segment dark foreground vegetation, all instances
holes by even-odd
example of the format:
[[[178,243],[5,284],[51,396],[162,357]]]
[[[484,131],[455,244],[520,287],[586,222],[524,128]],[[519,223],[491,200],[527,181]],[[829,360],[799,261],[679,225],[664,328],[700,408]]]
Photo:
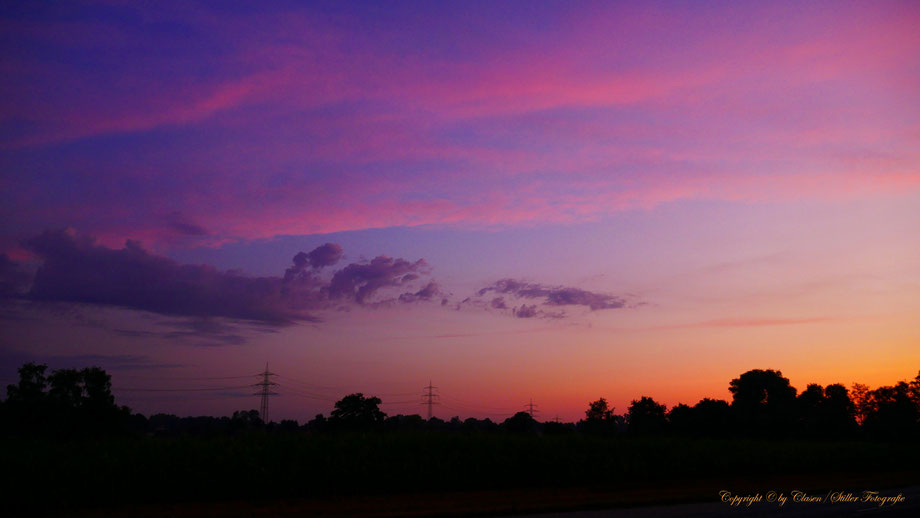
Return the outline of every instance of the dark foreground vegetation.
[[[388,417],[377,408],[381,400],[355,393],[340,400],[329,417],[319,416],[304,425],[291,421],[263,424],[256,411],[238,411],[231,417],[140,416],[114,404],[108,375],[98,368],[47,372],[45,366],[26,364],[20,370],[20,383],[10,386],[0,408],[2,477],[6,495],[0,509],[19,514],[58,513],[63,510],[226,500],[270,501],[310,498],[332,498],[447,491],[516,490],[524,488],[583,488],[654,487],[687,481],[718,480],[723,483],[761,477],[826,476],[843,473],[861,477],[896,473],[900,483],[920,483],[920,378],[879,389],[810,386],[799,394],[778,371],[752,370],[731,381],[732,402],[705,399],[693,406],[679,405],[668,410],[647,396],[634,401],[624,415],[616,415],[603,398],[589,404],[585,418],[577,423],[538,422],[523,412],[500,423],[479,419],[424,420],[417,415]]]

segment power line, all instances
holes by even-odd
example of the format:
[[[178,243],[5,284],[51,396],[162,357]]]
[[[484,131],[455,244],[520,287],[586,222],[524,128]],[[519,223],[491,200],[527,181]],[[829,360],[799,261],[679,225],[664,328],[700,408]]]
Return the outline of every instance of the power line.
[[[285,389],[287,393],[297,396],[306,398],[330,402],[338,401],[336,399],[331,397],[312,393],[295,388],[285,384],[277,383],[276,382],[276,386],[281,387]]]
[[[170,380],[193,381],[208,381],[219,380],[242,379],[248,379],[252,378],[252,375],[233,376],[198,377],[156,376],[145,376],[130,374],[119,373],[115,375],[120,378],[126,378],[152,380]]]
[[[305,387],[313,390],[336,391],[344,391],[348,390],[346,387],[338,386],[319,385],[288,376],[278,374],[279,377],[286,382]]]
[[[402,401],[384,401],[379,404],[383,405],[388,405],[409,404],[419,404],[419,400],[406,400]]]
[[[153,401],[168,401],[170,402],[196,400],[194,401],[230,401],[244,397],[251,397],[249,393],[216,395],[208,394],[193,394],[162,396],[137,396],[127,395],[121,398],[126,401],[142,402]]]
[[[284,383],[289,383],[307,390],[318,391],[330,391],[356,393],[360,393],[371,396],[384,397],[391,397],[414,396],[419,393],[415,392],[382,393],[371,390],[358,390],[348,389],[344,387],[338,386],[318,385],[288,376],[278,374]]]
[[[115,391],[142,392],[179,392],[202,391],[209,391],[228,390],[246,388],[250,388],[252,385],[243,385],[239,386],[222,387],[204,388],[171,388],[167,389],[147,388],[114,388]]]
[[[455,408],[446,404],[441,405],[446,409],[456,410],[460,412],[471,412],[482,415],[501,417],[508,416],[512,416],[514,412],[483,412],[475,409],[467,408]]]
[[[474,403],[470,403],[466,401],[447,394],[442,394],[442,397],[454,402],[458,406],[466,407],[469,409],[474,410],[483,409],[500,411],[504,414],[514,414],[516,411],[508,407],[496,407]]]
[[[516,411],[508,407],[494,407],[490,406],[465,402],[464,400],[448,395],[442,393],[442,397],[447,399],[450,403],[442,403],[443,407],[462,412],[467,412],[496,417],[505,417],[514,415]]]

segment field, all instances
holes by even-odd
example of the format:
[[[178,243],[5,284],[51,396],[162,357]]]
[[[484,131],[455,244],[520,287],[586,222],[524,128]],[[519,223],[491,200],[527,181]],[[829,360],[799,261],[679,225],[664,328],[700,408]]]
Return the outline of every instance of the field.
[[[403,509],[398,514],[439,514],[492,512],[705,500],[715,498],[717,489],[762,489],[762,484],[866,488],[920,483],[920,448],[916,443],[764,441],[727,439],[723,440],[658,437],[602,437],[586,435],[537,436],[508,434],[412,433],[324,434],[262,433],[206,438],[128,438],[78,442],[8,439],[0,446],[7,496],[3,505],[16,514],[79,512],[89,515],[143,515],[145,509],[154,514],[222,514],[259,515],[260,508],[268,515],[298,514],[305,509],[327,509],[321,514],[386,515],[386,510]]]

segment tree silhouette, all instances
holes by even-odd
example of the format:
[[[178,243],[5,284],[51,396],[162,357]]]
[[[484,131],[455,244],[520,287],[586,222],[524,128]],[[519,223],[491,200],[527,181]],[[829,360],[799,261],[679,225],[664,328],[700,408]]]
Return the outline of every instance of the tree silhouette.
[[[693,409],[686,404],[680,403],[669,410],[666,416],[670,430],[674,433],[682,435],[687,435],[696,434],[695,425],[695,415]]]
[[[559,435],[574,433],[576,429],[575,423],[567,423],[556,420],[542,422],[542,432],[547,435]]]
[[[234,431],[258,428],[264,425],[258,411],[254,409],[234,411],[231,418],[231,427]]]
[[[483,420],[471,417],[464,420],[461,430],[466,433],[475,433],[494,432],[498,430],[499,425],[488,418],[482,419]]]
[[[65,407],[75,408],[81,405],[84,395],[83,379],[80,371],[73,369],[60,369],[53,372],[48,378],[50,389],[48,393],[49,397],[57,403]]]
[[[676,435],[714,437],[732,435],[771,437],[798,436],[813,439],[833,439],[867,437],[875,439],[920,439],[920,373],[912,380],[870,390],[869,386],[854,384],[851,391],[839,384],[827,385],[809,384],[800,394],[779,371],[754,369],[729,382],[733,402],[704,398],[692,407],[681,403],[668,410],[649,396],[632,401],[625,416],[617,416],[604,397],[589,403],[583,420],[576,423],[538,423],[527,412],[519,412],[499,425],[487,419],[452,417],[448,422],[435,418],[425,422],[418,414],[388,417],[379,408],[381,399],[353,392],[337,402],[328,420],[321,414],[300,428],[296,421],[287,421],[275,426],[264,426],[256,410],[236,411],[232,417],[179,417],[172,415],[132,416],[127,408],[116,406],[109,374],[97,367],[49,370],[45,365],[26,363],[19,368],[19,382],[7,386],[7,400],[0,402],[0,432],[7,434],[66,438],[93,437],[102,434],[133,432],[155,435],[193,435],[214,436],[258,429],[267,433],[328,432],[377,429],[395,432],[430,430],[447,433],[484,434],[500,430],[518,433],[564,434],[577,432],[608,435],[627,428],[631,434],[653,434],[668,431]]]
[[[328,421],[323,414],[316,414],[314,418],[305,424],[306,429],[310,432],[315,433],[319,433],[327,431],[328,427]]]
[[[614,409],[608,407],[608,403],[605,398],[601,397],[596,401],[589,403],[589,408],[585,411],[587,421],[604,421],[612,418]]]
[[[888,437],[902,439],[917,436],[920,428],[920,400],[914,399],[911,385],[903,381],[895,385],[879,387],[868,394],[867,411],[863,425],[867,434],[874,437]]]
[[[382,423],[386,417],[385,413],[379,410],[378,406],[382,401],[376,397],[366,397],[361,393],[352,393],[335,403],[335,409],[331,412],[330,423],[334,425],[353,429],[374,427]]]
[[[857,383],[853,383],[851,387],[850,395],[854,408],[854,415],[858,424],[862,425],[871,409],[870,396],[870,387],[864,384]]]
[[[607,400],[603,397],[593,402],[589,403],[589,408],[585,411],[586,419],[580,423],[580,428],[584,431],[591,433],[612,433],[616,431],[617,421],[613,408],[608,406]]]
[[[667,426],[666,413],[666,407],[658,403],[649,397],[644,396],[637,400],[633,400],[628,410],[626,418],[630,433],[641,434],[651,434],[663,432]]]
[[[723,436],[732,432],[732,419],[730,406],[727,401],[704,398],[697,403],[693,408],[694,424],[694,428],[700,435],[713,436]]]
[[[511,433],[535,433],[539,431],[538,423],[534,419],[529,413],[522,411],[515,413],[512,417],[506,419],[500,426]]]
[[[920,406],[920,371],[918,374],[908,385],[908,396]]]
[[[105,409],[115,407],[115,399],[111,391],[111,376],[101,369],[97,367],[89,367],[81,370],[80,374],[82,379],[85,396],[83,404],[94,409]]]
[[[746,372],[730,382],[729,390],[733,394],[732,409],[742,432],[755,435],[784,435],[788,433],[795,420],[796,390],[783,375],[780,371],[755,369]]]
[[[32,402],[44,399],[48,381],[45,375],[48,366],[30,362],[21,366],[18,370],[20,379],[17,385],[7,385],[7,399],[11,402]]]
[[[846,388],[839,384],[830,385],[825,388],[815,384],[809,384],[806,389],[796,399],[798,418],[798,432],[802,435],[808,437],[840,437],[850,435],[856,430],[855,407]]]
[[[425,428],[426,422],[419,414],[404,415],[400,414],[392,416],[386,418],[385,425],[388,430],[421,430]]]
[[[31,434],[40,433],[50,428],[48,398],[46,392],[48,382],[45,374],[47,366],[29,362],[18,368],[19,378],[17,385],[7,385],[7,399],[4,405],[5,422],[3,427],[8,431],[14,433]]]
[[[832,384],[824,388],[824,399],[819,410],[822,434],[826,437],[835,438],[853,435],[857,428],[855,416],[855,406],[846,388],[840,384]]]
[[[13,432],[61,436],[83,435],[120,432],[126,431],[135,420],[131,418],[129,408],[116,406],[111,390],[110,376],[102,369],[95,367],[80,369],[57,369],[46,377],[47,366],[28,362],[19,369],[20,378],[18,384],[7,386],[8,398],[7,411]]]
[[[287,433],[293,433],[299,431],[299,424],[297,420],[284,419],[279,422],[278,429]]]
[[[815,384],[810,384],[796,397],[796,407],[798,423],[798,431],[803,435],[809,437],[814,437],[818,436],[823,432],[820,413],[822,409],[824,401],[824,389],[821,385]]]

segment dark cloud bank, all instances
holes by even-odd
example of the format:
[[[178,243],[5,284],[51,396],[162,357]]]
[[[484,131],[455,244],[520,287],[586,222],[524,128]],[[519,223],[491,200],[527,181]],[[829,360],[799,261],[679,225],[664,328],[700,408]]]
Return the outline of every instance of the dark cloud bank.
[[[28,288],[32,276],[17,263],[10,259],[7,254],[0,254],[0,297],[14,296]]]
[[[35,301],[51,301],[108,305],[185,317],[222,317],[282,326],[297,321],[317,321],[314,311],[352,304],[379,303],[389,289],[397,290],[389,298],[395,301],[412,302],[431,299],[439,293],[437,284],[430,280],[419,290],[405,290],[429,270],[424,260],[410,261],[381,255],[368,262],[352,263],[334,272],[329,280],[321,273],[339,262],[344,254],[338,244],[327,243],[308,253],[298,253],[282,277],[250,277],[234,271],[221,271],[209,265],[185,265],[147,251],[136,241],[128,240],[123,249],[112,249],[96,244],[92,238],[62,230],[45,232],[23,244],[42,261],[25,297]],[[23,284],[16,265],[4,257],[0,265],[4,274],[4,289],[10,291]]]
[[[34,276],[4,255],[0,255],[0,296],[15,296],[36,302],[92,304],[120,307],[191,319],[161,323],[169,330],[159,331],[114,330],[127,336],[145,335],[184,339],[203,337],[213,344],[239,344],[246,339],[215,319],[224,318],[249,322],[264,329],[296,322],[318,322],[317,311],[355,306],[373,307],[434,301],[446,306],[449,299],[434,280],[428,279],[431,270],[423,258],[413,261],[381,255],[367,261],[355,262],[336,268],[344,256],[342,246],[329,242],[310,251],[296,254],[282,276],[253,277],[234,271],[222,271],[208,265],[187,265],[147,251],[136,241],[128,240],[123,249],[113,249],[97,244],[94,239],[65,230],[45,231],[22,244],[42,262]],[[579,306],[593,311],[624,308],[628,304],[624,298],[570,287],[545,285],[506,278],[496,281],[455,306],[459,309],[466,305],[489,311],[497,311],[518,318],[564,318],[563,308]]]
[[[200,237],[209,235],[209,232],[203,227],[187,219],[180,212],[172,212],[167,216],[166,221],[167,227],[172,231],[182,236],[193,237]]]

